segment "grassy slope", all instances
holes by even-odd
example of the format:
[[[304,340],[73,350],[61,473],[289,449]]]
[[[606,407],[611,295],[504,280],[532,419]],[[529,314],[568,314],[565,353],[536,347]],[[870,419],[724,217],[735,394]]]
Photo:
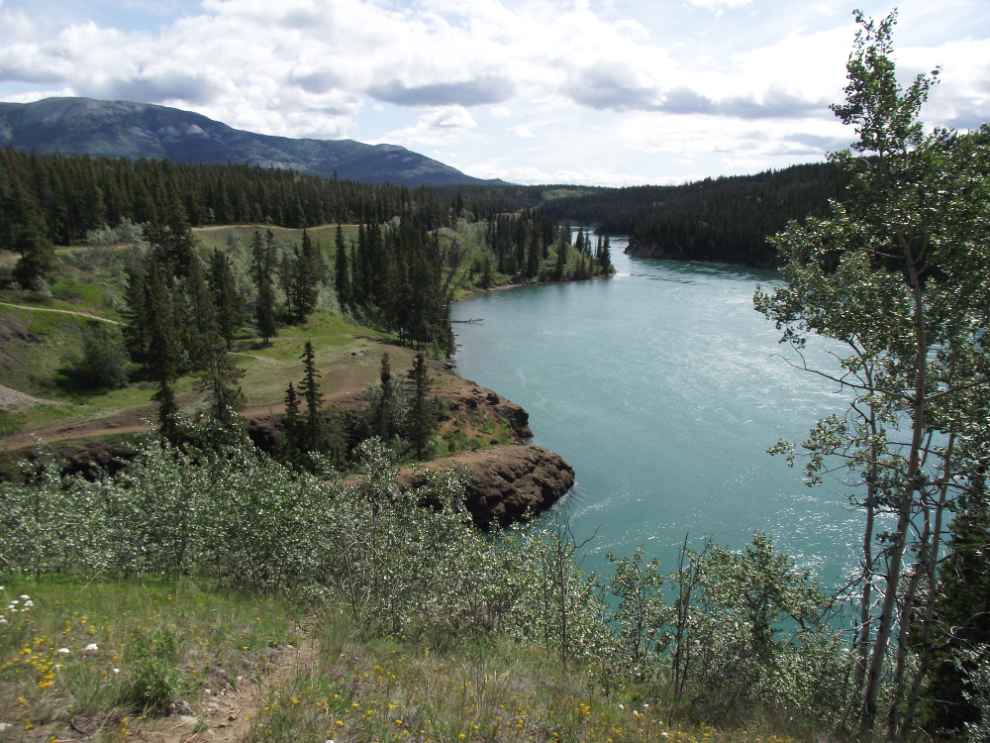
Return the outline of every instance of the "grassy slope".
[[[503,643],[474,647],[468,638],[452,638],[450,648],[415,647],[396,641],[363,639],[353,624],[331,601],[300,627],[298,609],[277,601],[233,594],[191,582],[85,584],[16,579],[0,590],[4,605],[23,594],[35,604],[26,612],[7,612],[8,624],[0,624],[0,719],[9,727],[0,730],[0,742],[75,739],[68,722],[104,741],[144,739],[187,741],[194,732],[262,743],[345,741],[476,743],[646,743],[790,743],[786,720],[722,720],[717,728],[690,720],[687,713],[670,708],[664,687],[646,682],[606,694],[588,673],[592,669],[573,662],[565,669],[542,649]],[[141,679],[160,680],[164,699],[187,701],[196,720],[188,727],[145,706],[134,690]],[[84,650],[92,642],[99,650]]]
[[[142,382],[108,393],[81,392],[71,388],[59,372],[81,353],[82,326],[95,321],[78,315],[44,311],[54,309],[120,320],[118,312],[103,299],[123,296],[124,284],[102,272],[86,270],[87,249],[60,248],[58,278],[52,287],[52,297],[40,300],[30,292],[0,291],[0,302],[32,307],[33,311],[0,304],[0,320],[6,337],[0,347],[0,384],[50,402],[14,412],[14,423],[20,430],[30,430],[57,422],[69,424],[144,409],[149,407],[155,386]],[[234,344],[238,361],[247,374],[243,384],[249,407],[280,403],[289,379],[297,379],[302,366],[297,362],[305,339],[313,339],[322,369],[327,375],[323,390],[334,395],[339,385],[359,388],[376,377],[364,355],[378,345],[376,333],[323,313],[304,326],[290,326],[267,348],[247,337]],[[194,390],[194,379],[187,377],[179,381],[180,400],[186,412],[192,412],[202,405],[203,395]],[[204,249],[226,248],[227,228],[196,230]],[[329,250],[337,226],[329,225],[311,231]],[[275,228],[278,237],[299,238],[301,231]],[[254,227],[240,227],[234,231],[249,239]],[[356,234],[355,226],[346,226],[345,232]],[[351,373],[343,373],[344,368],[353,368]]]
[[[55,579],[35,581],[9,576],[0,591],[0,614],[6,618],[0,625],[0,720],[10,727],[0,731],[0,741],[73,738],[68,722],[83,730],[103,729],[100,740],[122,740],[129,724],[140,726],[141,721],[127,722],[158,702],[203,699],[202,688],[231,688],[264,675],[269,649],[292,640],[292,616],[283,603],[259,597],[242,597],[191,582],[93,583],[66,582]]]
[[[61,372],[80,354],[83,326],[96,320],[64,312],[77,312],[116,321],[122,319],[110,300],[124,296],[123,279],[89,267],[96,264],[95,253],[85,248],[60,248],[58,276],[50,298],[40,300],[31,292],[0,291],[0,301],[36,309],[19,309],[0,304],[0,332],[5,334],[0,347],[0,384],[41,399],[42,403],[0,413],[0,435],[18,433],[14,439],[0,439],[0,447],[29,445],[28,432],[38,432],[49,441],[144,429],[144,421],[154,417],[154,384],[140,381],[113,392],[84,392],[73,389]],[[246,397],[246,416],[261,417],[280,412],[287,384],[302,379],[302,350],[307,339],[313,341],[323,394],[328,403],[353,403],[365,385],[377,383],[382,352],[390,353],[393,374],[406,372],[413,364],[414,351],[387,343],[376,331],[354,324],[341,316],[316,312],[305,325],[284,325],[268,347],[247,335],[234,342],[233,355],[245,373],[241,385]],[[441,432],[451,433],[460,448],[507,442],[509,433],[502,423],[486,420],[450,422]],[[233,232],[247,245],[257,226],[244,226],[194,229],[203,251],[226,250],[229,232]],[[193,414],[204,406],[205,393],[197,391],[195,378],[187,376],[177,382],[178,401],[184,413]],[[436,393],[453,395],[469,383],[436,365],[432,373]],[[307,230],[320,243],[331,264],[336,224]],[[303,231],[271,227],[277,238],[300,240]],[[467,260],[460,270],[461,295],[468,289]],[[356,240],[357,225],[344,225],[345,239]],[[479,249],[476,243],[468,242],[473,253]],[[139,368],[132,377],[140,379]]]

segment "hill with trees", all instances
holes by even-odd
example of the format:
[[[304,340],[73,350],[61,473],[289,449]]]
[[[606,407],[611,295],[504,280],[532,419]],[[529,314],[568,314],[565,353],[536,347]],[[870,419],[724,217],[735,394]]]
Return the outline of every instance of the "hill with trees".
[[[236,129],[198,114],[169,107],[125,101],[102,101],[85,98],[47,98],[28,104],[0,103],[0,147],[10,144],[18,149],[46,154],[54,153],[98,155],[112,157],[169,159],[175,162],[194,163],[245,164],[331,177],[335,172],[340,178],[369,183],[390,183],[412,186],[483,182],[442,163],[397,145],[369,145],[350,140],[295,139],[257,134]]]

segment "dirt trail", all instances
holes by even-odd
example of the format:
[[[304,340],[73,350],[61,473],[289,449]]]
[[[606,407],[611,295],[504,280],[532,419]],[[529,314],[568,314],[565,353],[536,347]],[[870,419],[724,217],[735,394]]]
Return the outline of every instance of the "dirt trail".
[[[236,690],[218,691],[203,695],[192,707],[193,715],[182,715],[167,717],[140,731],[138,737],[171,743],[191,743],[195,741],[241,741],[246,737],[263,706],[264,699],[270,689],[290,679],[300,667],[311,666],[317,654],[316,642],[306,635],[296,647],[288,645],[269,652],[268,671],[260,680],[243,679]],[[301,634],[306,628],[298,628]]]
[[[72,422],[62,421],[28,431],[21,431],[0,438],[0,449],[17,450],[33,446],[39,438],[48,444],[111,434],[143,433],[154,427],[157,413],[157,405],[145,405],[95,419]],[[284,403],[275,403],[270,405],[254,406],[243,408],[239,412],[244,419],[269,420],[284,413]],[[323,396],[324,404],[337,405],[346,407],[359,404],[361,390],[357,388],[346,388]]]
[[[92,314],[78,311],[65,310],[50,308],[44,308],[20,305],[4,302],[0,302],[0,306],[7,306],[30,311],[51,312],[74,315],[89,319],[101,321],[112,324],[120,325],[120,322]]]

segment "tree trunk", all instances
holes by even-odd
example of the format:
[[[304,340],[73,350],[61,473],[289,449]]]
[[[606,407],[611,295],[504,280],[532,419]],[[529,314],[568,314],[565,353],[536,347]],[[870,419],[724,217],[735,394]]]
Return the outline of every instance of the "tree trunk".
[[[935,608],[938,596],[937,569],[939,550],[941,539],[942,520],[947,499],[952,452],[954,447],[955,434],[950,435],[944,459],[943,480],[939,495],[939,502],[936,508],[934,527],[929,544],[927,570],[928,592],[922,629],[922,640],[923,652],[921,662],[914,676],[901,728],[901,737],[906,737],[912,728],[924,678],[932,666],[934,659],[934,643],[932,634],[935,618]]]
[[[877,703],[883,668],[893,624],[893,615],[896,605],[897,591],[915,494],[917,490],[920,471],[920,458],[925,428],[927,377],[927,358],[928,350],[924,309],[923,291],[909,246],[902,241],[914,298],[914,316],[916,353],[914,363],[915,382],[912,415],[913,432],[905,482],[898,509],[899,515],[886,578],[885,594],[878,631],[872,649],[862,711],[861,726],[864,730],[872,730],[875,722]]]

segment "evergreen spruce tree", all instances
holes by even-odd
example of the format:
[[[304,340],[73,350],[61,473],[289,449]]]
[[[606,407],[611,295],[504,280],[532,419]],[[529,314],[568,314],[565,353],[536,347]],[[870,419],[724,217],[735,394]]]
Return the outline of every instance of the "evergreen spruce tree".
[[[4,198],[3,215],[5,224],[3,230],[7,249],[20,254],[20,258],[15,266],[13,273],[14,278],[25,288],[32,289],[36,287],[38,281],[49,279],[54,269],[54,249],[48,237],[48,232],[43,213],[37,200],[30,191],[15,180],[8,196]]]
[[[318,378],[320,373],[315,366],[315,353],[311,341],[307,340],[302,357],[304,364],[304,378],[299,387],[299,393],[306,400],[307,408],[303,425],[303,448],[307,451],[322,451],[324,443],[324,427],[322,415],[322,398],[319,387]]]
[[[569,222],[565,222],[560,231],[560,240],[568,245],[572,244],[571,226]]]
[[[237,287],[235,276],[229,260],[219,249],[215,249],[211,257],[209,280],[213,295],[216,314],[217,329],[226,342],[229,349],[236,333],[243,323],[245,319],[243,299]]]
[[[159,424],[159,432],[162,437],[174,445],[178,443],[181,431],[179,416],[179,410],[170,381],[161,375],[158,381],[158,389],[151,399],[158,403],[157,420]]]
[[[339,223],[336,230],[335,243],[335,286],[339,303],[342,309],[350,306],[352,301],[351,292],[351,287],[346,247],[342,227]]]
[[[123,314],[126,322],[123,332],[128,350],[133,360],[141,362],[147,370],[148,355],[150,336],[150,323],[146,298],[146,277],[144,268],[139,265],[127,268],[127,285],[125,291],[126,308]]]
[[[375,412],[374,425],[375,433],[387,444],[389,440],[389,413],[392,403],[393,394],[389,355],[386,351],[382,356],[380,370],[381,395],[378,408]]]
[[[335,468],[339,470],[343,469],[347,459],[347,442],[342,422],[339,416],[335,415],[329,421],[326,427],[326,450],[329,457]]]
[[[540,244],[540,235],[534,223],[530,236],[527,258],[526,275],[529,279],[538,276],[542,252],[542,247]]]
[[[158,384],[158,389],[152,399],[159,404],[157,415],[160,434],[174,444],[178,442],[179,433],[178,408],[171,385],[179,374],[180,360],[180,350],[177,342],[170,299],[162,274],[156,262],[152,261],[145,290],[145,304],[147,308],[149,347],[148,355],[150,367]]]
[[[292,381],[287,387],[284,400],[285,410],[282,427],[282,439],[280,449],[282,461],[291,464],[298,464],[300,459],[303,418],[300,413],[299,399]]]
[[[287,288],[287,296],[293,315],[298,323],[303,323],[315,308],[318,297],[317,283],[319,279],[318,272],[318,263],[314,243],[304,229],[301,246],[296,246],[290,268],[287,272],[291,280]]]
[[[213,417],[227,427],[232,426],[237,418],[237,411],[244,405],[245,399],[241,388],[235,385],[244,375],[243,370],[237,368],[230,356],[225,339],[214,330],[207,333],[205,339],[205,366],[200,375],[199,390],[208,392],[209,411]]]
[[[177,194],[173,191],[168,198],[165,224],[160,226],[153,224],[149,229],[149,237],[156,257],[162,265],[167,266],[170,274],[177,276],[187,276],[192,263],[196,259],[195,250],[195,239],[192,234],[186,210],[178,198]]]
[[[435,402],[430,393],[432,382],[428,374],[428,367],[425,357],[421,353],[416,355],[413,368],[408,372],[409,382],[413,389],[409,426],[409,438],[416,451],[417,459],[422,460],[427,455],[430,441],[437,429]]]
[[[148,323],[148,348],[149,364],[157,379],[166,379],[170,382],[176,378],[180,371],[181,350],[178,341],[171,297],[157,262],[152,261],[145,287],[145,301]]]
[[[562,240],[557,247],[557,260],[555,270],[555,277],[557,281],[562,281],[566,280],[567,258],[568,244]]]
[[[266,346],[269,342],[269,339],[277,334],[275,319],[275,288],[273,283],[275,257],[274,234],[269,230],[264,243],[260,231],[256,230],[253,238],[252,247],[253,260],[252,267],[252,273],[257,289],[258,294],[256,302],[255,317],[259,332]]]
[[[352,251],[351,271],[352,283],[351,289],[353,300],[356,305],[364,306],[369,300],[367,293],[367,287],[368,281],[366,260],[367,252],[366,243],[368,239],[363,221],[359,225],[357,242]]]
[[[606,233],[600,254],[599,264],[604,275],[608,276],[614,272],[614,268],[611,262],[610,245],[609,235]]]
[[[212,293],[206,279],[204,267],[198,257],[194,257],[189,266],[187,276],[183,283],[189,321],[184,346],[190,357],[193,369],[201,371],[206,370],[210,362],[209,358],[213,351],[211,347],[213,341],[212,336],[217,333],[216,313]]]
[[[299,303],[300,314],[304,318],[313,312],[317,305],[319,295],[318,286],[321,279],[321,259],[319,243],[314,241],[305,229],[304,231],[301,243],[301,270],[299,274],[299,290],[300,298]]]
[[[484,260],[482,274],[481,287],[486,290],[491,288],[494,282],[492,262],[492,256],[486,252],[483,259]]]

